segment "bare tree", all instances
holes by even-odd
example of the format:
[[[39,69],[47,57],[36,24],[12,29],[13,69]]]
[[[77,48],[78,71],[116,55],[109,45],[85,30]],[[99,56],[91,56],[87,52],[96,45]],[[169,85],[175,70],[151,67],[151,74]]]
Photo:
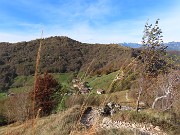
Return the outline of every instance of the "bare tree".
[[[179,83],[180,79],[180,74],[177,72],[172,73],[172,72],[170,73],[165,75],[159,76],[159,80],[156,87],[156,95],[154,100],[152,104],[152,109],[154,109],[156,104],[157,104],[157,102],[161,100],[163,105],[162,104],[162,109],[165,110],[167,110],[171,108],[172,107],[174,98],[177,91],[176,86]]]
[[[27,93],[19,93],[12,95],[8,97],[7,101],[5,103],[5,114],[8,119],[9,122],[22,121],[20,122],[27,120],[29,118],[30,108],[30,101],[29,97]]]
[[[143,89],[142,84],[141,86],[140,81],[139,83],[138,95],[136,103],[136,111],[137,113],[139,109],[139,105],[141,94],[142,96]],[[143,77],[141,80],[143,81]]]

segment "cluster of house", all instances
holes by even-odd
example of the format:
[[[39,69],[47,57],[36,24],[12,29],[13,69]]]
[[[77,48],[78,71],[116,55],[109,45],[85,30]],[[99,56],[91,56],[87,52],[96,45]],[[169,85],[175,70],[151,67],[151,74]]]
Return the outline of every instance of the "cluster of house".
[[[88,84],[88,82],[82,81],[78,79],[74,79],[72,80],[73,86],[73,88],[79,89],[77,90],[82,94],[86,94],[90,93],[92,89]],[[102,89],[97,89],[97,94],[105,94],[105,91]]]
[[[90,92],[91,90],[91,89],[87,84],[87,82],[80,81],[79,79],[74,79],[72,80],[73,86],[73,88],[79,89],[77,90],[82,94],[86,94]]]

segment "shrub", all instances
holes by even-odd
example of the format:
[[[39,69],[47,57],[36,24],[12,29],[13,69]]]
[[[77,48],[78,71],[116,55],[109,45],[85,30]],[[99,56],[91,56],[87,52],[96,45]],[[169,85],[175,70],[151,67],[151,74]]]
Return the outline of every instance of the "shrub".
[[[35,90],[35,112],[37,112],[40,108],[41,110],[41,116],[46,116],[50,114],[57,106],[60,100],[62,99],[63,93],[61,90],[61,85],[54,79],[52,75],[51,75],[46,72],[45,72],[43,77],[41,76],[40,75],[37,79]],[[33,96],[34,93],[32,93],[30,94]]]
[[[7,98],[4,104],[5,109],[3,113],[4,113],[4,117],[5,115],[8,119],[8,121],[9,123],[19,121],[24,121],[29,118],[30,106],[30,99],[27,93],[18,93],[16,94],[11,96]]]
[[[4,126],[4,125],[8,124],[8,121],[6,117],[0,114],[0,126]]]

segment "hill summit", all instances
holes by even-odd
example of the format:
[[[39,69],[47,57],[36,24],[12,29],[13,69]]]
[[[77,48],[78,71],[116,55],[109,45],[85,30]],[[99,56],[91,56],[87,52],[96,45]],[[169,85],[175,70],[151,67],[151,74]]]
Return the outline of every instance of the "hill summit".
[[[43,39],[42,43],[43,43],[41,52],[40,69],[41,73],[45,71],[52,73],[61,73],[74,71],[78,72],[81,71],[86,70],[89,65],[93,60],[93,64],[91,66],[92,73],[95,72],[109,72],[114,71],[118,69],[119,65],[123,63],[125,59],[130,58],[131,49],[115,44],[92,44],[82,43],[67,37],[61,36],[54,36],[56,37],[51,37]],[[36,39],[28,42],[8,43],[4,42],[0,44],[0,87],[1,91],[6,90],[11,82],[12,79],[19,75],[30,75],[34,74],[36,57],[38,48],[40,43],[40,39]]]

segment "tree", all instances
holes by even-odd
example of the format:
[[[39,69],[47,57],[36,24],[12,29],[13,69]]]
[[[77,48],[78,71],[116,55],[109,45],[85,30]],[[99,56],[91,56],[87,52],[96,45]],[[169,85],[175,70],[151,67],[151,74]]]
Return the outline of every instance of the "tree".
[[[139,80],[138,83],[139,84],[138,95],[136,103],[136,112],[138,112],[139,108],[140,98],[142,94],[143,90],[143,86],[141,84],[143,84],[144,79],[142,77],[141,80]],[[141,83],[139,82],[140,81],[141,81]]]
[[[61,91],[61,85],[54,79],[52,75],[51,75],[46,72],[45,72],[43,77],[41,76],[40,75],[37,79],[37,84],[35,90],[35,95],[36,93],[35,100],[35,112],[38,112],[36,111],[41,110],[40,114],[42,115],[40,116],[45,116],[49,115],[52,111],[58,104],[61,99],[62,96]]]
[[[29,119],[30,109],[30,99],[28,94],[24,92],[20,93],[18,93],[11,95],[9,95],[5,101],[4,106],[5,106],[4,115],[5,116],[9,119],[8,120],[9,123],[18,121],[21,122],[25,121],[25,120]]]
[[[158,27],[158,23],[159,19],[157,19],[153,28],[151,23],[149,26],[148,22],[146,23],[144,31],[144,35],[142,39],[142,47],[143,49],[141,55],[144,66],[144,73],[150,76],[156,77],[158,74],[162,73],[166,73],[167,71],[167,62],[165,57],[166,55],[166,51],[167,45],[166,47],[163,43],[162,37],[164,37],[161,35],[162,33],[161,29]]]
[[[161,35],[162,33],[161,29],[158,27],[158,23],[159,19],[157,19],[154,26],[153,27],[151,23],[149,26],[148,22],[145,24],[144,33],[142,40],[142,49],[141,53],[138,58],[140,58],[141,59],[143,63],[143,67],[141,71],[141,75],[140,77],[142,81],[140,83],[139,81],[139,86],[137,102],[136,109],[138,111],[140,101],[142,93],[146,92],[147,96],[148,94],[147,90],[149,90],[147,80],[152,83],[153,83],[153,77],[157,78],[156,77],[160,74],[163,73],[163,74],[167,73],[168,69],[168,63],[165,56],[166,56],[166,51],[167,45],[166,47],[163,43],[162,37],[164,37]],[[141,86],[144,85],[144,87]],[[146,84],[141,84],[144,83]]]
[[[152,109],[154,109],[156,104],[157,104],[158,101],[162,101],[161,109],[166,110],[170,109],[173,105],[176,95],[177,97],[178,90],[177,92],[178,87],[177,87],[179,83],[180,79],[180,75],[178,71],[176,72],[171,72],[171,73],[159,76],[158,79],[159,81],[157,82],[156,91],[154,92],[156,95],[156,96],[152,104]]]

